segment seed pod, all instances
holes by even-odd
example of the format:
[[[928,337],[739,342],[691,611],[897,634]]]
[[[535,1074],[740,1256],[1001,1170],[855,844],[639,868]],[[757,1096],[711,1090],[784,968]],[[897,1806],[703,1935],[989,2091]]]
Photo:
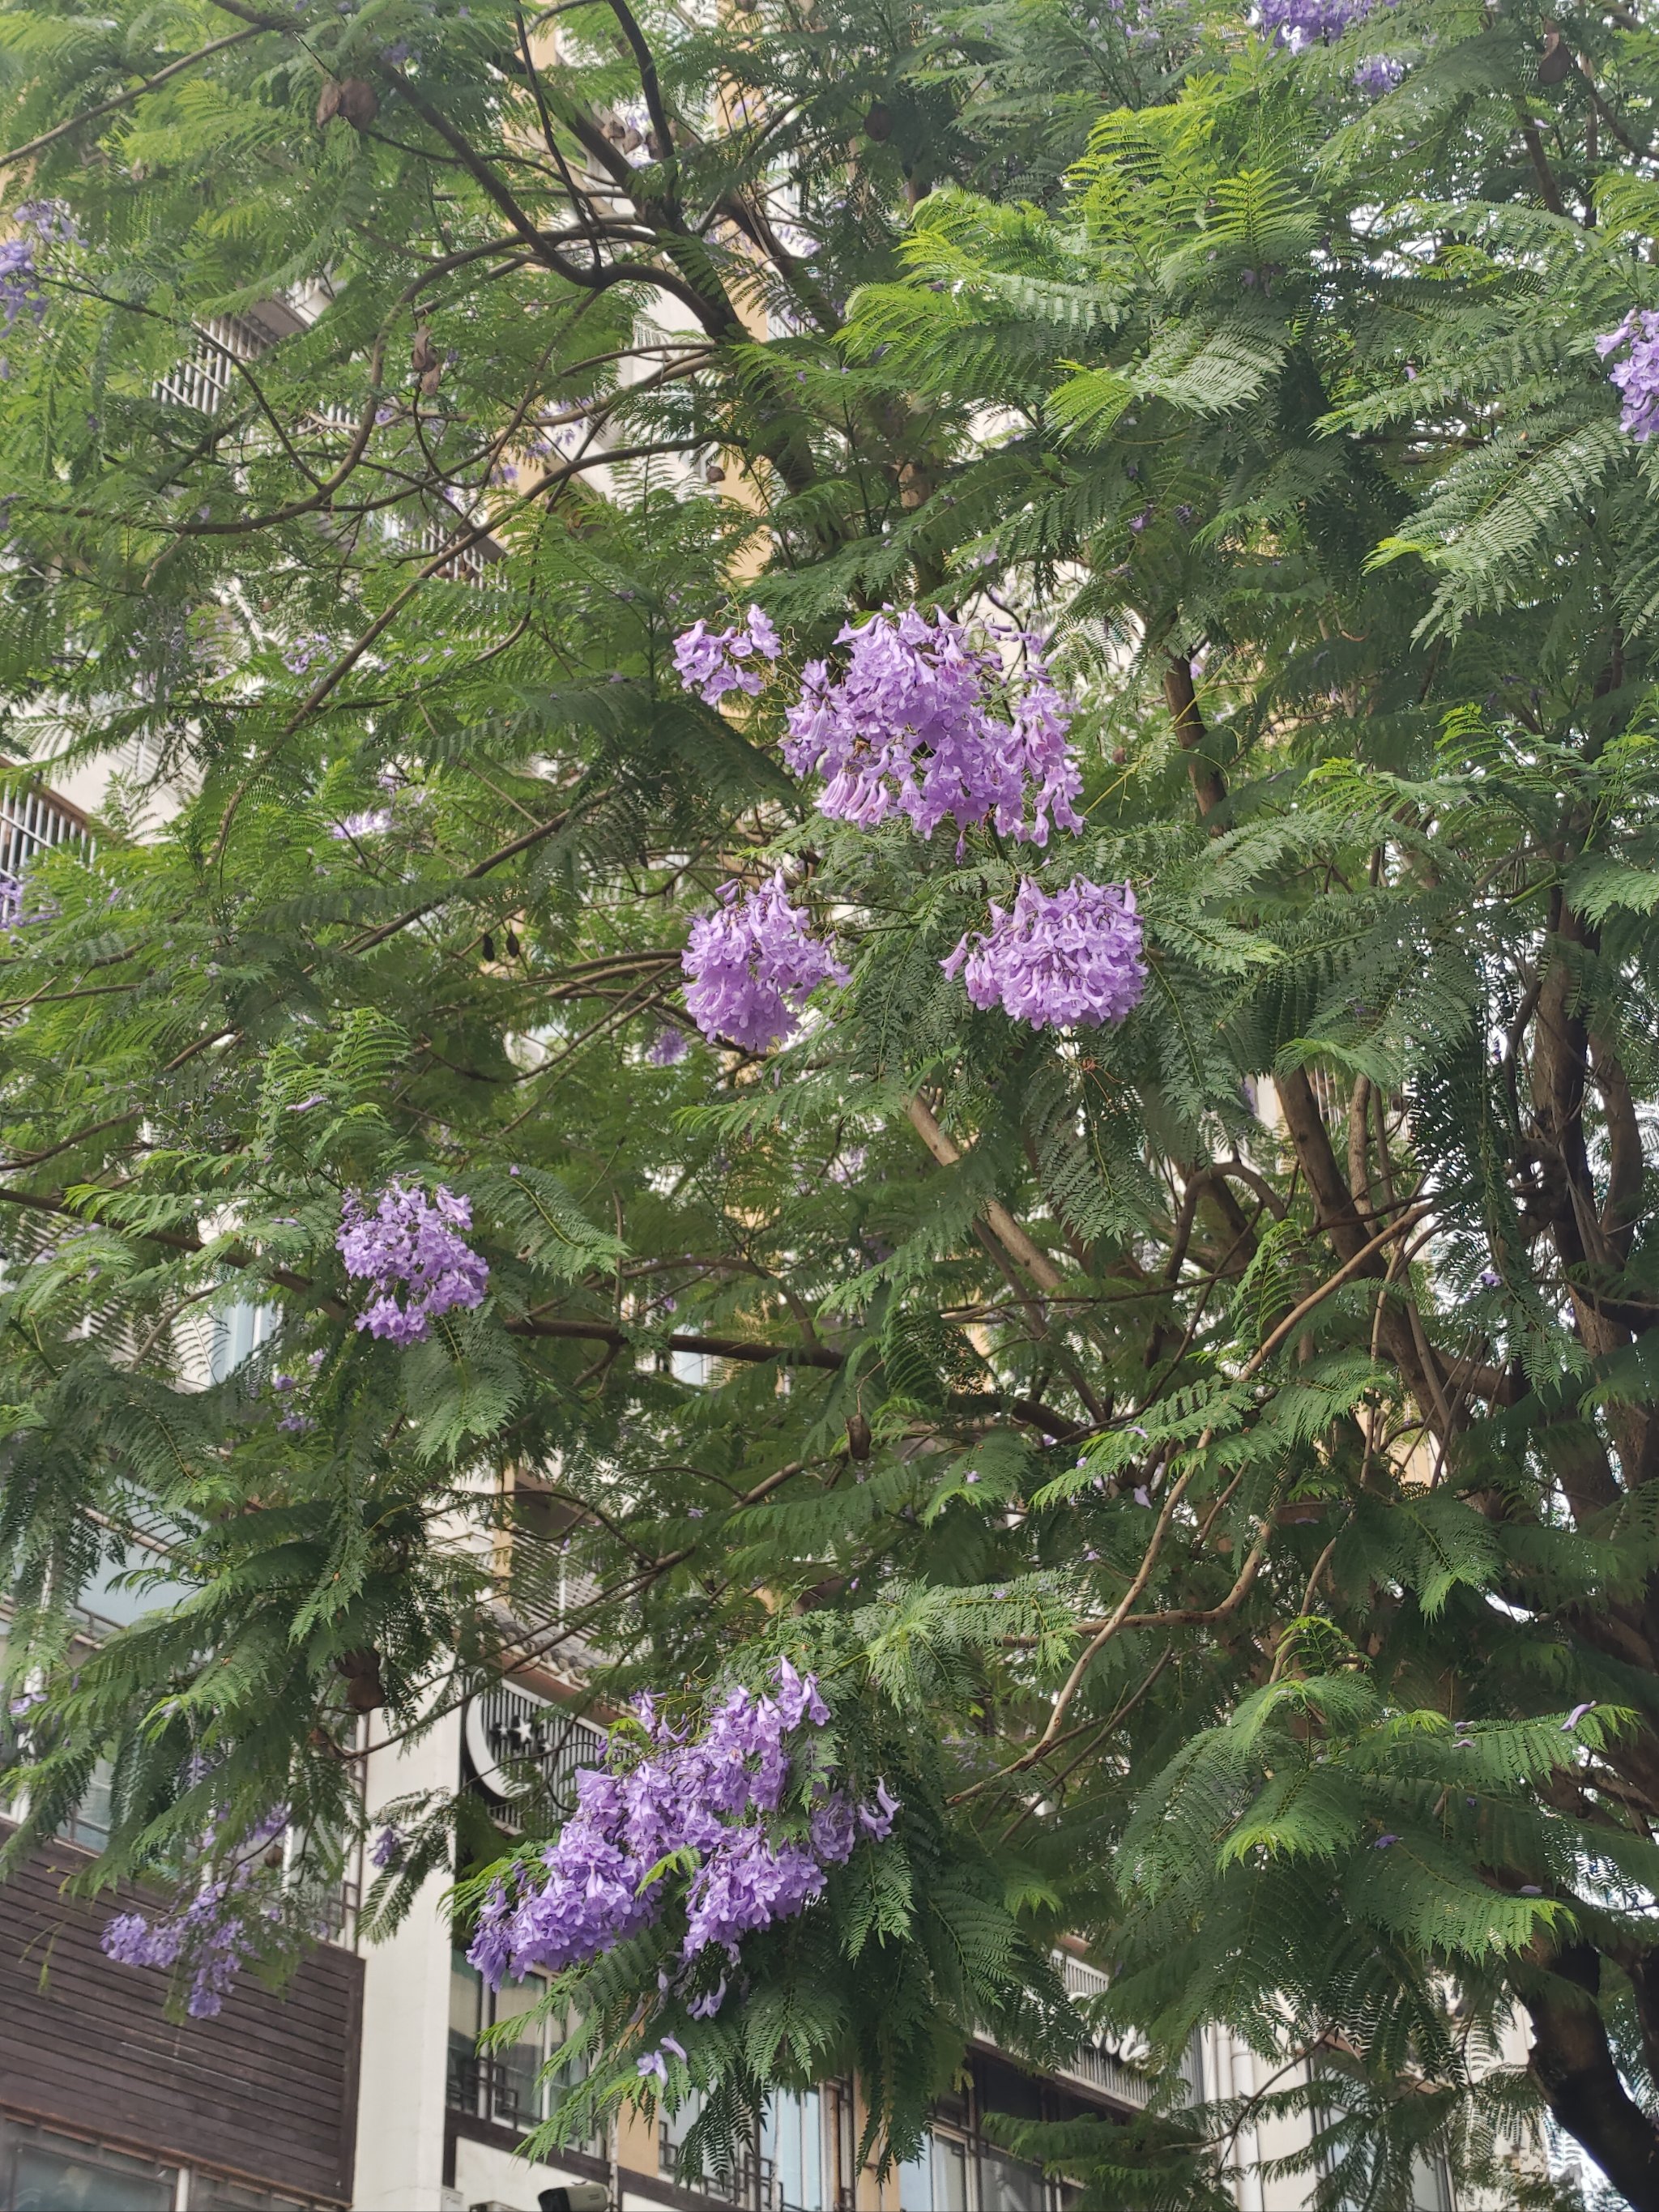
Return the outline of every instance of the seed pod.
[[[872,1448],[872,1434],[869,1422],[860,1411],[848,1417],[846,1425],[848,1453],[855,1462],[866,1462],[871,1457]]]
[[[890,109],[882,102],[875,102],[869,107],[864,118],[863,127],[866,137],[873,143],[885,144],[891,137],[892,119]]]
[[[495,957],[495,951],[493,935],[486,931],[482,939],[482,953],[483,960],[487,963],[494,963]]]
[[[380,1670],[380,1655],[373,1646],[344,1652],[335,1661],[336,1668],[346,1680],[346,1704],[355,1712],[372,1711],[384,1706],[386,1701]]]
[[[520,950],[520,943],[516,933],[510,926],[506,933],[506,950],[509,958],[518,958]]]
[[[711,460],[707,465],[704,472],[706,480],[709,484],[718,484],[725,480],[726,471],[723,466],[718,461]]]
[[[430,397],[437,392],[441,380],[442,371],[441,364],[434,362],[420,378],[419,389],[424,396]]]
[[[319,129],[325,128],[340,112],[341,87],[337,82],[331,78],[325,81],[319,97],[315,115],[316,126]]]
[[[422,322],[416,326],[410,356],[410,368],[417,374],[424,373],[436,364],[437,358],[433,344],[428,326]]]
[[[338,88],[338,111],[354,129],[362,132],[373,124],[378,113],[378,97],[372,84],[361,78],[349,77],[340,82]]]

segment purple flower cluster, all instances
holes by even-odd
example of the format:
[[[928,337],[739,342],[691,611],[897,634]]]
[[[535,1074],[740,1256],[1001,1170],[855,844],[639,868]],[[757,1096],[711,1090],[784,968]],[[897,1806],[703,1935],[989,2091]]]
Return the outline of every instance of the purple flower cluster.
[[[927,838],[946,818],[955,822],[959,839],[969,828],[990,819],[1000,834],[1044,845],[1052,820],[1074,833],[1084,826],[1073,805],[1082,783],[1068,738],[1073,708],[1054,684],[1036,638],[1023,635],[1028,659],[1023,680],[1009,678],[994,644],[975,644],[962,624],[939,610],[932,623],[913,608],[842,629],[837,641],[851,647],[844,672],[835,677],[823,660],[809,663],[803,672],[800,701],[788,711],[785,758],[796,775],[820,772],[828,780],[817,804],[823,814],[870,828],[900,811]]]
[[[744,665],[757,657],[775,663],[782,648],[775,628],[759,606],[750,606],[745,624],[712,633],[702,620],[676,640],[674,661],[684,687],[698,694],[709,705],[717,707],[726,691],[738,690],[751,696],[759,695],[767,679],[758,665]]]
[[[22,920],[23,886],[21,878],[10,872],[0,870],[0,932],[11,933],[19,927]]]
[[[33,241],[15,238],[0,243],[0,324],[9,330],[22,314],[27,314],[38,322],[45,314],[46,301],[39,282]]]
[[[275,1905],[259,1905],[252,1893],[257,1868],[243,1861],[222,1875],[204,1878],[188,1901],[156,1920],[140,1913],[117,1914],[106,1925],[100,1939],[103,1952],[116,1963],[170,1971],[182,1963],[190,1974],[186,2010],[192,2019],[216,2018],[241,1966],[254,1947],[253,1920],[257,1915],[270,1920],[278,1917]],[[282,1833],[289,1818],[288,1807],[279,1805],[256,1824],[246,1839],[246,1850],[257,1853]]]
[[[880,1784],[873,1804],[860,1806],[829,1786],[810,1815],[806,1841],[775,1832],[792,1772],[792,1740],[805,1725],[822,1729],[830,1718],[813,1678],[781,1660],[769,1695],[734,1688],[715,1709],[701,1735],[687,1740],[657,1715],[648,1696],[638,1708],[647,1747],[631,1765],[617,1771],[586,1769],[576,1776],[577,1808],[542,1857],[544,1881],[519,1860],[489,1893],[468,1957],[494,1987],[536,1969],[554,1972],[589,1960],[657,1920],[670,1894],[671,1876],[684,1876],[687,1924],[679,1954],[688,1971],[714,1946],[735,1966],[743,1937],[799,1913],[823,1891],[828,1867],[847,1863],[861,1832],[878,1841],[889,1835],[898,1804]],[[725,1983],[695,2001],[700,2017],[718,2009]]]
[[[356,1322],[358,1328],[403,1346],[425,1340],[433,1319],[456,1308],[476,1309],[486,1294],[489,1265],[467,1245],[459,1232],[471,1226],[471,1203],[440,1185],[430,1198],[422,1191],[394,1180],[383,1190],[372,1213],[353,1193],[343,1200],[337,1245],[350,1276],[369,1279],[379,1294]],[[398,1289],[407,1290],[406,1302],[398,1304]]]
[[[660,1067],[673,1066],[684,1060],[689,1049],[689,1042],[680,1028],[671,1024],[664,1026],[657,1031],[647,1050],[646,1057],[648,1064]]]
[[[1659,430],[1659,310],[1633,310],[1615,330],[1596,339],[1596,350],[1603,359],[1627,347],[1627,357],[1608,371],[1611,382],[1620,391],[1623,401],[1621,428],[1634,439],[1644,442]]]
[[[981,1009],[1000,1004],[1010,1017],[1037,1028],[1121,1023],[1141,1000],[1146,980],[1142,929],[1130,886],[1096,885],[1079,877],[1058,894],[1048,895],[1029,877],[1021,883],[1011,913],[993,902],[988,932],[966,934],[942,965],[953,976],[961,971],[970,1000]]]
[[[1394,89],[1402,80],[1406,73],[1406,64],[1393,56],[1375,54],[1362,61],[1354,70],[1352,81],[1356,89],[1367,97],[1379,98]]]
[[[721,887],[718,910],[693,922],[681,965],[691,982],[685,994],[687,1010],[703,1035],[758,1052],[793,1033],[799,1010],[813,988],[825,981],[845,983],[849,975],[832,949],[811,935],[805,910],[790,904],[781,870],[769,883],[745,892],[735,882]]]
[[[342,842],[384,834],[392,827],[393,817],[391,809],[384,806],[355,812],[331,825],[329,832],[331,838]]]
[[[1373,0],[1260,0],[1259,18],[1260,28],[1276,43],[1297,50],[1310,43],[1332,41],[1369,15]]]
[[[395,1825],[388,1825],[379,1832],[369,1848],[368,1856],[371,1864],[378,1870],[384,1871],[400,1863],[407,1847],[407,1838]]]

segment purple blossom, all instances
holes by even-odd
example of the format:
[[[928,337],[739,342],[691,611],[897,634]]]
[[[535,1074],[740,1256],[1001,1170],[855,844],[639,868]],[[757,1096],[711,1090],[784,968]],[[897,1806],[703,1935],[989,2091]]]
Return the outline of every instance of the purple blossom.
[[[1121,1023],[1140,1000],[1148,974],[1143,955],[1143,933],[1131,886],[1095,885],[1079,876],[1058,894],[1048,895],[1030,877],[1022,880],[1011,913],[992,903],[989,931],[964,937],[942,966],[951,976],[961,972],[969,999],[982,1009],[1000,1004],[1010,1018],[1037,1028]]]
[[[1379,98],[1395,88],[1406,75],[1406,64],[1395,57],[1380,54],[1368,57],[1355,67],[1352,80],[1355,88],[1366,97]]]
[[[1277,45],[1288,46],[1294,51],[1317,41],[1328,42],[1341,36],[1353,23],[1364,20],[1370,11],[1371,0],[1259,0],[1259,27]]]
[[[719,909],[693,922],[681,964],[691,982],[685,994],[687,1010],[705,1037],[727,1040],[751,1051],[761,1051],[793,1033],[799,1012],[813,988],[825,981],[845,984],[849,974],[830,947],[811,936],[805,911],[790,904],[781,870],[769,883],[748,892],[734,883],[722,887]]]
[[[79,237],[73,215],[63,202],[39,199],[22,203],[12,212],[14,223],[34,231],[38,238],[45,242],[75,242]]]
[[[1628,356],[1608,371],[1609,378],[1622,396],[1621,428],[1637,441],[1646,441],[1659,428],[1659,310],[1632,311],[1616,329],[1595,340],[1596,351],[1603,359],[1626,347]]]
[[[674,649],[675,664],[684,688],[698,694],[708,704],[716,707],[727,690],[739,690],[751,696],[759,695],[768,679],[760,667],[742,665],[757,655],[769,662],[776,662],[782,648],[774,625],[758,606],[750,606],[745,624],[712,633],[702,620],[678,639]]]
[[[662,1067],[675,1065],[684,1059],[689,1050],[689,1042],[681,1030],[675,1025],[665,1025],[658,1030],[647,1048],[646,1057],[650,1065]]]
[[[382,1191],[372,1214],[355,1193],[345,1195],[337,1245],[350,1276],[370,1279],[378,1295],[357,1321],[356,1328],[402,1346],[425,1340],[432,1320],[456,1308],[476,1309],[485,1297],[489,1265],[467,1245],[459,1232],[471,1226],[471,1202],[440,1185],[430,1198],[422,1191],[394,1180]],[[402,1288],[409,1295],[401,1305],[396,1294]]]
[[[1488,1266],[1480,1270],[1477,1278],[1479,1286],[1486,1290],[1495,1290],[1499,1287],[1500,1279],[1496,1270]]]
[[[1577,1705],[1573,1708],[1562,1724],[1562,1733],[1573,1733],[1582,1720],[1594,1710],[1595,1701],[1588,1701]]]
[[[896,1803],[880,1784],[873,1807],[855,1809],[842,1793],[833,1793],[810,1814],[806,1843],[774,1828],[787,1794],[798,1732],[827,1726],[830,1717],[813,1676],[800,1674],[787,1659],[780,1661],[769,1693],[734,1688],[716,1705],[699,1735],[676,1732],[647,1695],[635,1709],[646,1746],[630,1765],[580,1771],[575,1778],[576,1808],[556,1841],[540,1854],[540,1872],[517,1860],[489,1891],[468,1957],[490,1981],[586,1963],[657,1918],[673,1877],[684,1881],[688,1923],[680,1955],[688,1970],[712,1946],[734,1960],[744,1936],[800,1912],[823,1891],[827,1869],[850,1858],[860,1830],[877,1841],[889,1834]],[[712,2016],[725,1992],[722,1986],[690,2008],[699,2017]],[[661,2048],[684,2056],[671,2037]]]
[[[788,711],[785,758],[796,775],[822,774],[827,783],[817,801],[820,812],[868,828],[902,812],[926,838],[949,818],[961,836],[972,826],[991,820],[1001,835],[1043,845],[1052,820],[1074,833],[1084,826],[1073,804],[1083,787],[1068,735],[1074,707],[1054,685],[1037,637],[1023,635],[1027,657],[1024,678],[1010,678],[994,645],[973,643],[963,626],[939,610],[932,623],[915,608],[843,629],[836,641],[850,647],[845,671],[836,678],[822,660],[806,665],[799,703]]]
[[[40,284],[33,240],[15,238],[0,244],[0,326],[9,329],[25,313],[39,322],[46,313],[46,301]]]
[[[383,1871],[401,1863],[407,1846],[407,1839],[395,1825],[388,1825],[380,1831],[370,1847],[368,1855],[371,1863],[379,1870]]]
[[[390,808],[381,807],[356,811],[330,826],[330,838],[341,842],[384,834],[392,828],[393,817]]]
[[[306,634],[295,638],[283,653],[283,663],[293,674],[303,675],[319,660],[329,655],[333,649],[325,637],[313,634]]]
[[[243,1964],[254,1948],[256,1921],[276,1917],[274,1906],[262,1903],[256,1865],[244,1858],[222,1874],[204,1875],[189,1900],[154,1919],[142,1913],[117,1914],[106,1925],[100,1942],[106,1954],[118,1964],[169,1971],[182,1966],[187,1972],[186,2012],[193,2020],[217,2017]],[[287,1805],[274,1807],[249,1830],[243,1848],[257,1852],[283,1832],[290,1817]]]
[[[1375,1841],[1371,1848],[1380,1850],[1389,1849],[1401,1840],[1399,1835],[1391,1832],[1382,1834]]]

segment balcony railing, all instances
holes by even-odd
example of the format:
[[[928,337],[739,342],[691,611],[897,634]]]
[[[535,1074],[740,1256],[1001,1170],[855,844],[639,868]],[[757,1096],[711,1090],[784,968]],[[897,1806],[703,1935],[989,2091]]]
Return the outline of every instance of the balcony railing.
[[[687,2168],[683,2157],[683,2147],[672,2140],[667,2122],[659,2123],[659,2170],[679,2185],[695,2190],[730,2205],[749,2208],[749,2212],[790,2212],[779,2194],[773,2160],[750,2149],[731,2172],[712,2174]]]
[[[522,1824],[513,1801],[527,1791],[533,1773],[557,1807],[567,1808],[574,1803],[574,1777],[580,1770],[603,1764],[607,1740],[603,1730],[570,1714],[564,1707],[538,1699],[502,1681],[495,1683],[469,1703],[464,1734],[476,1776],[489,1796],[498,1801],[493,1814],[500,1825],[514,1831]]]
[[[14,910],[21,904],[21,884],[27,865],[39,853],[70,842],[89,857],[93,848],[83,817],[53,794],[38,787],[0,792],[0,927],[6,927],[19,918]]]
[[[1092,2032],[1085,2044],[1058,2070],[1098,2090],[1119,2102],[1143,2109],[1150,2101],[1158,2084],[1139,2063],[1136,2050],[1115,2047]],[[1054,1954],[1069,1994],[1084,2006],[1104,1994],[1109,1978],[1101,1970],[1063,1950]],[[1196,2038],[1183,2056],[1180,2070],[1186,2091],[1182,2102],[1197,2101],[1203,2094],[1200,2051]]]

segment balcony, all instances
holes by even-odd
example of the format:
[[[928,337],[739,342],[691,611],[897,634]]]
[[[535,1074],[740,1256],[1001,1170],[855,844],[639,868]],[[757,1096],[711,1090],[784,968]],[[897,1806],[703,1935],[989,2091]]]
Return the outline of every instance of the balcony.
[[[690,2170],[684,2164],[682,2145],[674,2140],[668,2121],[659,2123],[659,2170],[681,2186],[693,2189],[721,2203],[749,2209],[749,2212],[796,2212],[796,2208],[787,2205],[778,2188],[774,2160],[751,2148],[746,2151],[733,2171],[715,2174]]]
[[[524,1820],[516,1802],[540,1787],[556,1806],[565,1809],[574,1803],[574,1777],[580,1770],[603,1765],[607,1741],[603,1731],[563,1708],[500,1680],[469,1702],[464,1723],[464,1739],[475,1783],[493,1802],[492,1817],[512,1833],[521,1831]]]

